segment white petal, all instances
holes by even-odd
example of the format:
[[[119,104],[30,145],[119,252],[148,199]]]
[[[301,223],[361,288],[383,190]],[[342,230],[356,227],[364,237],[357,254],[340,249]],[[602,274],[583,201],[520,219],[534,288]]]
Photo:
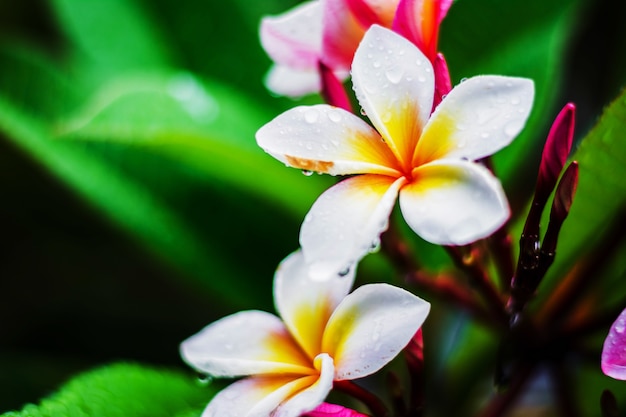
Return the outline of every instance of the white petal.
[[[300,233],[300,242],[304,256],[313,276],[320,279],[332,278],[338,271],[345,273],[349,269],[373,248],[378,246],[380,234],[387,229],[389,215],[394,206],[399,189],[405,181],[404,177],[397,179],[385,176],[365,174],[344,180],[328,190],[318,198],[305,218]]]
[[[318,379],[317,375],[302,377],[287,376],[269,377],[252,377],[235,382],[224,389],[215,396],[204,410],[202,417],[221,417],[225,416],[236,417],[267,417],[285,400],[299,391],[313,384]]]
[[[392,175],[397,174],[394,157],[380,137],[368,124],[354,115],[342,109],[327,105],[295,107],[278,116],[257,131],[256,138],[258,145],[278,160],[296,168],[330,174],[380,173]]]
[[[374,25],[366,33],[356,52],[352,68],[352,77],[355,91],[360,104],[376,128],[381,134],[402,164],[406,167],[411,163],[417,141],[428,118],[432,107],[434,92],[434,79],[432,65],[419,49],[402,37],[387,29]]]
[[[183,359],[197,370],[213,376],[227,376],[232,377],[259,374],[270,374],[291,373],[310,374],[312,370],[312,361],[303,354],[280,319],[269,313],[258,311],[243,311],[216,321],[182,343],[180,348]]]
[[[369,284],[358,288],[344,299],[332,316],[324,333],[323,349],[333,357],[335,365],[335,380],[342,380],[359,378],[376,372],[394,358],[407,344],[426,319],[430,309],[430,304],[418,297],[402,289],[386,284]]]
[[[296,98],[302,97],[302,96],[320,91],[321,87],[320,75],[317,69],[296,69],[291,67],[280,65],[273,65],[270,69],[265,78],[265,84],[268,89],[275,94]]]
[[[316,367],[320,372],[319,377],[315,383],[309,387],[301,391],[280,405],[272,417],[299,417],[304,413],[313,410],[323,402],[332,388],[335,373],[332,358],[326,354],[321,354],[315,359]]]
[[[488,236],[500,227],[510,215],[506,197],[499,181],[485,168],[473,162],[458,160],[438,160],[417,169],[414,182],[404,186],[400,193],[400,206],[404,217],[409,226],[422,238],[432,243],[443,245],[464,245]]]
[[[309,1],[295,7],[287,12],[277,16],[270,16],[262,18],[260,29],[260,38],[262,46],[268,54],[276,63],[300,69],[313,69],[317,68],[322,42],[322,4],[318,1]]]
[[[321,340],[323,331],[330,316],[337,306],[350,291],[354,280],[354,269],[350,270],[347,276],[336,275],[327,280],[314,280],[309,274],[309,269],[300,250],[290,255],[279,265],[274,278],[274,298],[277,310],[292,335],[312,360],[321,352]]]
[[[492,154],[509,144],[522,129],[530,113],[534,95],[534,85],[532,80],[523,78],[496,76],[479,76],[468,79],[457,86],[442,100],[425,127],[416,150],[416,164],[420,165],[439,158],[448,157],[463,158],[475,160]]]

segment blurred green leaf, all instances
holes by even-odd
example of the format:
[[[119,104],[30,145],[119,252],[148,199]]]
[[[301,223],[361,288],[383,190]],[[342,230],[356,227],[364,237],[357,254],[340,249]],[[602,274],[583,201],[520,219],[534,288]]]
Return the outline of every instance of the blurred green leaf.
[[[256,144],[254,137],[255,131],[272,117],[235,92],[215,84],[204,84],[188,73],[176,73],[170,76],[147,76],[124,78],[105,86],[84,112],[61,128],[61,137],[68,139],[115,143],[142,148],[150,152],[166,155],[202,176],[239,187],[247,193],[251,193],[280,205],[297,217],[302,216],[327,182],[320,178],[305,179],[294,170],[286,168],[263,152]]]
[[[174,49],[160,32],[160,28],[150,20],[148,15],[137,2],[125,0],[92,0],[88,2],[77,0],[53,0],[53,4],[60,26],[73,43],[85,54],[93,60],[95,66],[108,73],[143,68],[157,68],[171,65],[173,58],[171,53]]]
[[[0,45],[0,91],[15,106],[33,116],[44,118],[54,119],[66,114],[77,106],[81,99],[81,92],[77,90],[76,86],[58,67],[54,65],[51,57],[33,48],[9,44]]]
[[[164,369],[152,368],[135,364],[120,363],[102,367],[79,375],[65,385],[56,393],[45,399],[38,405],[27,405],[20,411],[4,413],[1,417],[47,417],[120,416],[129,417],[186,416],[195,410],[198,416],[215,391],[215,387],[204,388],[190,375]]]
[[[247,268],[240,262],[236,264],[224,258],[219,242],[201,239],[191,223],[187,223],[185,218],[167,208],[161,197],[134,180],[121,170],[119,165],[106,160],[106,154],[87,150],[70,142],[54,140],[45,127],[17,111],[6,101],[0,99],[0,130],[69,186],[90,201],[108,217],[127,230],[152,251],[195,278],[201,280],[217,298],[214,305],[249,306],[260,297],[254,286],[241,285],[241,279],[247,279],[251,284],[258,278],[241,272]],[[242,253],[232,253],[234,259],[241,259]]]
[[[535,102],[531,116],[522,134],[494,157],[498,175],[504,182],[507,189],[528,181],[527,175],[534,177],[549,124],[556,113],[552,113],[557,95],[561,86],[562,72],[566,47],[577,27],[576,8],[584,0],[560,0],[547,2],[543,0],[512,0],[504,2],[497,0],[461,0],[454,3],[442,25],[441,34],[441,49],[446,56],[454,80],[481,74],[497,74],[532,78],[535,83],[536,93]]]

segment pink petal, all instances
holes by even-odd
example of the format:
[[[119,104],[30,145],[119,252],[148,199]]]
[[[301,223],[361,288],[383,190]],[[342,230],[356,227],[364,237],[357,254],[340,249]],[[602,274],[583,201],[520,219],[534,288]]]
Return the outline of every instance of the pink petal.
[[[321,91],[326,103],[343,109],[352,113],[352,105],[344,87],[341,81],[333,71],[327,66],[324,63],[320,62],[319,67],[319,71],[321,76],[322,86]]]
[[[416,168],[413,182],[404,186],[400,192],[400,208],[407,223],[420,237],[434,244],[447,245],[464,245],[490,235],[501,226],[509,217],[509,209],[505,194],[498,180],[485,168],[475,163],[461,160],[439,160]]]
[[[278,317],[268,313],[259,311],[244,311],[223,318],[206,327],[195,335],[185,340],[180,347],[182,357],[190,365],[197,370],[213,376],[237,377],[246,375],[291,373],[310,374],[312,370],[312,362],[302,352]]]
[[[561,111],[556,118],[551,128],[546,141],[542,155],[537,184],[537,203],[545,204],[545,202],[553,190],[560,175],[571,150],[573,142],[575,118],[575,105],[569,102]]]
[[[411,41],[428,57],[431,62],[434,62],[437,54],[437,48],[439,27],[449,8],[452,4],[452,0],[401,0],[398,6],[395,19],[392,26],[395,31]]]
[[[261,22],[260,31],[261,44],[269,56],[278,64],[301,69],[316,69],[321,50],[322,38],[322,8],[319,1],[310,1],[297,6],[282,15],[264,17]]]
[[[602,370],[606,375],[619,380],[626,380],[626,310],[625,308],[611,327],[608,335],[604,343],[601,358],[601,366]]]
[[[328,279],[340,271],[347,272],[365,255],[378,246],[380,234],[387,229],[389,215],[394,206],[399,188],[405,182],[404,178],[397,179],[385,176],[365,174],[346,179],[332,187],[319,197],[305,218],[300,233],[300,242],[306,262],[310,266],[312,275],[320,279]]]
[[[274,297],[276,308],[290,332],[302,348],[312,360],[321,350],[322,333],[330,316],[337,306],[350,291],[354,280],[354,269],[345,276],[334,275],[327,280],[314,280],[309,275],[309,267],[305,264],[301,250],[293,253],[283,260],[277,269],[274,280]]]
[[[358,288],[344,299],[332,315],[324,332],[323,351],[328,352],[335,360],[335,380],[351,380],[369,375],[379,370],[390,361],[406,346],[425,320],[430,310],[430,304],[405,290],[386,284],[368,284]]]
[[[323,3],[323,14],[324,28],[321,59],[326,65],[334,70],[349,70],[357,47],[363,36],[365,29],[348,7],[347,0],[325,0]]]
[[[450,76],[448,68],[447,63],[443,54],[439,53],[436,57],[433,65],[435,77],[435,93],[433,105],[433,111],[441,102],[445,96],[450,93],[452,88]]]
[[[357,412],[356,411],[339,405],[327,403],[323,403],[314,410],[303,415],[303,417],[369,417],[365,415]]]

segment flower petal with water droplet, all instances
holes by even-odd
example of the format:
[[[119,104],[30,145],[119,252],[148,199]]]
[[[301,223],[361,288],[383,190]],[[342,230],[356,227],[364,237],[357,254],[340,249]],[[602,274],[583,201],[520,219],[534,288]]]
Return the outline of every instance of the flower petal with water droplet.
[[[604,343],[601,358],[601,367],[603,372],[610,377],[621,380],[626,380],[626,310],[625,308],[611,327],[609,333]]]
[[[444,245],[464,245],[485,237],[497,230],[509,217],[509,207],[500,183],[486,168],[472,162],[459,160],[438,160],[415,169],[413,181],[402,188],[399,199],[402,213],[409,226],[424,239],[432,243]]]
[[[475,160],[492,154],[509,144],[522,129],[530,113],[534,96],[534,85],[531,79],[499,76],[477,76],[469,79],[453,88],[437,108],[426,125],[415,152],[414,165],[420,165],[442,157]]]
[[[404,348],[424,322],[430,310],[430,304],[418,297],[402,289],[385,284],[368,284],[358,288],[344,299],[332,315],[324,332],[323,351],[328,352],[335,360],[335,379],[339,380],[359,378],[372,374],[384,366]]]
[[[294,342],[285,325],[274,315],[259,311],[244,311],[223,318],[206,327],[201,331],[183,342],[180,348],[183,359],[197,370],[213,376],[227,376],[231,377],[258,374],[298,373],[311,374],[311,362]]]
[[[269,416],[283,401],[316,382],[317,376],[298,377],[294,376],[270,376],[268,377],[251,377],[235,382],[218,393],[204,410],[202,417],[222,417],[226,416],[239,417],[262,417]]]
[[[296,168],[334,175],[365,173],[375,173],[398,176],[397,164],[391,152],[381,140],[380,135],[361,119],[342,109],[326,105],[295,107],[283,113],[259,129],[256,134],[257,144],[278,160]]]
[[[335,275],[326,280],[315,280],[310,277],[308,267],[305,262],[301,251],[296,251],[283,260],[277,269],[274,279],[274,301],[278,312],[292,335],[312,360],[321,350],[321,340],[323,331],[330,316],[336,307],[351,290],[355,274],[353,269],[345,276]]]
[[[398,191],[406,180],[402,177],[398,179],[386,176],[365,174],[344,180],[323,193],[316,201],[309,212],[300,232],[300,241],[305,260],[310,266],[312,275],[321,279],[328,279],[347,267],[351,267],[370,251],[373,242],[388,226],[388,217],[395,203]]]
[[[366,33],[356,52],[352,66],[352,76],[354,88],[361,107],[365,110],[372,123],[384,138],[402,165],[406,166],[411,163],[415,147],[422,129],[431,111],[434,94],[434,79],[432,65],[420,51],[407,40],[387,29],[374,25]],[[372,66],[376,62],[380,63],[379,67]]]

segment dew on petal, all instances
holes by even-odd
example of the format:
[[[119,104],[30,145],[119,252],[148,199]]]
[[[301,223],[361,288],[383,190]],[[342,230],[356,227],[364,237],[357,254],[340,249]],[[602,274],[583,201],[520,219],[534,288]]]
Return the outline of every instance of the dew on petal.
[[[309,170],[302,170],[301,172],[303,175],[308,177],[312,175],[313,173],[313,171]]]
[[[523,122],[517,121],[513,122],[511,122],[505,125],[504,130],[505,135],[509,136],[513,136],[517,135],[522,128],[523,126]]]
[[[309,123],[313,123],[317,122],[319,118],[319,114],[317,110],[312,109],[308,109],[305,114],[304,117],[306,122]]]
[[[333,110],[328,113],[328,118],[333,122],[337,123],[341,121],[342,119],[341,113],[336,110]]]
[[[385,73],[386,78],[393,84],[397,84],[401,81],[404,74],[404,70],[401,66],[397,66],[387,70]]]

